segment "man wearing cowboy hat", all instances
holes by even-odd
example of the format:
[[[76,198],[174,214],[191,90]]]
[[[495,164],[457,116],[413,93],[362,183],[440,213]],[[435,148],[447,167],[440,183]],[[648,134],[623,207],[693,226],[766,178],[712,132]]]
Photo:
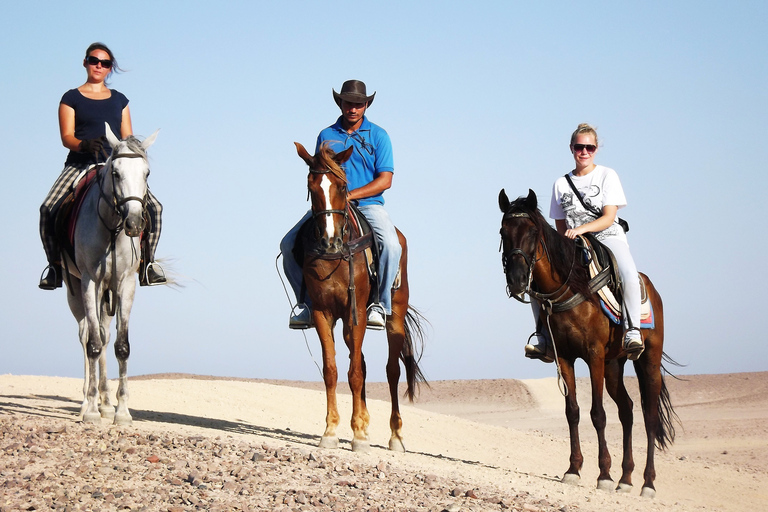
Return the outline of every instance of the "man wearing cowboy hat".
[[[341,110],[341,114],[336,123],[321,131],[318,137],[315,152],[316,154],[324,142],[330,143],[332,149],[337,153],[351,146],[355,148],[350,158],[344,165],[348,181],[348,200],[355,202],[373,228],[379,244],[379,302],[369,307],[367,328],[380,330],[385,328],[385,315],[391,314],[391,289],[397,273],[402,249],[399,243],[395,228],[384,208],[383,192],[391,187],[394,169],[391,141],[386,131],[368,120],[364,113],[374,100],[375,92],[368,97],[365,84],[358,80],[347,80],[342,86],[340,94],[333,90],[333,98]],[[305,220],[312,216],[310,211],[284,238],[281,244],[285,272],[298,298],[300,293],[302,281],[302,270],[291,254],[298,233]],[[288,326],[294,329],[305,329],[311,327],[311,313],[308,305],[298,304]]]

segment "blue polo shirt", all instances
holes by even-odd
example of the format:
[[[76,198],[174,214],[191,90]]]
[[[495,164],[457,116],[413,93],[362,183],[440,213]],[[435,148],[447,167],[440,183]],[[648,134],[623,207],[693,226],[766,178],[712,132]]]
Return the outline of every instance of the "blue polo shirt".
[[[317,153],[322,143],[326,141],[330,142],[331,149],[338,153],[351,146],[355,148],[349,160],[343,165],[347,176],[349,190],[354,190],[370,183],[380,172],[394,172],[392,147],[390,139],[386,131],[377,125],[372,123],[364,116],[363,121],[359,129],[352,133],[348,133],[342,126],[342,117],[339,118],[335,124],[321,131],[318,137],[315,152]],[[383,205],[384,201],[383,194],[358,200],[360,205],[378,204]]]

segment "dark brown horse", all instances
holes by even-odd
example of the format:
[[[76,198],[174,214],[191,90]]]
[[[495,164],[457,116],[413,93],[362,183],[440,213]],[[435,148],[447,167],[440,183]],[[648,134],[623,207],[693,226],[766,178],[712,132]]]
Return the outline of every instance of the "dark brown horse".
[[[322,345],[323,372],[327,401],[326,429],[318,446],[328,448],[338,448],[336,430],[339,420],[336,398],[337,374],[333,329],[338,319],[343,322],[343,336],[350,353],[348,380],[353,399],[351,426],[353,431],[352,450],[367,451],[370,447],[368,437],[369,414],[366,405],[365,383],[366,369],[362,348],[366,327],[366,309],[372,290],[365,253],[361,248],[365,245],[354,237],[352,212],[347,200],[347,183],[345,171],[340,167],[350,156],[353,147],[336,154],[325,144],[315,156],[311,156],[301,144],[295,142],[299,156],[309,165],[308,187],[311,200],[314,226],[305,231],[304,244],[303,274],[312,307],[313,321]],[[402,252],[400,263],[400,283],[392,292],[392,315],[387,316],[386,327],[389,350],[386,371],[392,405],[390,421],[391,433],[389,450],[405,451],[402,440],[402,423],[398,402],[398,387],[401,359],[405,368],[408,398],[413,401],[419,382],[426,382],[418,364],[423,343],[422,317],[409,306],[406,238],[397,230]]]
[[[542,313],[555,345],[558,367],[567,390],[565,411],[569,427],[571,443],[570,465],[561,481],[568,483],[578,481],[583,459],[579,441],[579,408],[576,397],[574,365],[576,359],[581,358],[589,366],[592,394],[591,419],[597,434],[599,447],[598,458],[599,470],[598,489],[612,489],[614,485],[610,475],[611,459],[605,437],[606,416],[603,405],[603,385],[617,405],[623,432],[622,473],[616,491],[629,492],[632,486],[631,476],[634,466],[632,450],[633,403],[623,383],[624,367],[627,357],[622,346],[623,326],[611,323],[602,311],[596,294],[590,291],[587,268],[582,265],[576,244],[553,229],[537,208],[537,200],[534,191],[510,203],[503,188],[499,195],[499,205],[503,214],[501,230],[503,261],[509,295],[527,295],[548,305],[549,310]],[[639,385],[647,439],[647,453],[642,496],[654,497],[654,450],[656,445],[662,450],[674,441],[674,414],[662,373],[662,359],[671,361],[663,352],[663,308],[661,298],[648,277],[641,273],[654,313],[655,327],[641,330],[646,348],[634,365]]]

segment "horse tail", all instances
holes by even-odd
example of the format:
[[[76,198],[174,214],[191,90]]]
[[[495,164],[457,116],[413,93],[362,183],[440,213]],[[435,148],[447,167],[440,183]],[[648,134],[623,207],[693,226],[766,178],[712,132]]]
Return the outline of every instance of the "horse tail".
[[[409,305],[405,318],[404,325],[404,343],[399,356],[405,367],[407,387],[406,395],[410,402],[413,402],[421,383],[429,385],[420,367],[419,363],[423,353],[425,335],[424,324],[428,322],[424,316],[417,310],[413,307]]]
[[[672,405],[668,389],[665,381],[664,374],[670,373],[662,363],[660,376],[661,382],[658,404],[658,413],[659,419],[657,429],[654,435],[658,449],[664,450],[673,444],[675,437],[675,423],[682,424]],[[641,407],[645,410],[647,398],[647,385],[649,378],[644,369],[636,361],[635,368],[641,391]],[[663,352],[662,356],[664,360],[675,365],[682,366]]]

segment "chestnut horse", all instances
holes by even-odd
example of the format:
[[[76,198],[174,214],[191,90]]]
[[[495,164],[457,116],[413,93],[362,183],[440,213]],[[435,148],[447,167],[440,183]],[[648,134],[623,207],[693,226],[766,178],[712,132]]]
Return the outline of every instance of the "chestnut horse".
[[[574,241],[562,236],[546,221],[537,207],[536,194],[531,190],[527,197],[510,202],[503,188],[499,195],[499,205],[503,215],[501,230],[504,268],[509,295],[517,297],[526,294],[548,306],[541,315],[555,344],[556,361],[566,387],[565,412],[569,427],[571,444],[570,466],[561,480],[567,483],[577,482],[584,461],[579,442],[579,408],[576,396],[574,365],[576,359],[581,358],[589,366],[592,394],[591,419],[597,434],[599,447],[598,460],[599,470],[598,489],[612,489],[614,484],[610,475],[611,459],[605,437],[606,416],[603,405],[603,385],[616,404],[623,431],[622,475],[615,490],[628,493],[632,487],[631,475],[634,468],[632,449],[633,404],[623,383],[624,367],[628,355],[622,350],[623,326],[611,323],[601,309],[598,296],[589,289],[589,276]],[[647,453],[642,496],[653,497],[655,493],[654,448],[664,449],[675,440],[673,420],[679,421],[672,407],[662,372],[662,359],[674,363],[663,352],[663,307],[661,298],[648,277],[640,272],[652,305],[655,323],[652,328],[641,330],[646,350],[633,362],[639,386],[647,440]]]
[[[372,290],[365,253],[359,250],[360,242],[353,239],[351,206],[347,201],[347,183],[345,171],[340,166],[351,156],[352,147],[337,154],[324,144],[315,156],[311,156],[301,144],[295,143],[299,155],[309,166],[308,187],[313,213],[310,229],[303,230],[303,276],[311,302],[313,321],[322,345],[323,372],[327,401],[326,428],[318,446],[325,448],[337,448],[339,443],[336,431],[339,420],[336,398],[337,374],[333,329],[338,319],[343,322],[343,336],[350,353],[348,380],[353,399],[351,426],[353,433],[352,450],[367,451],[370,447],[368,436],[369,415],[366,405],[365,385],[366,369],[362,348],[366,327],[366,309]],[[409,304],[406,238],[397,230],[402,252],[400,263],[400,284],[392,292],[392,315],[387,316],[386,328],[389,350],[386,371],[392,405],[390,420],[391,436],[388,449],[395,451],[405,451],[402,440],[402,423],[398,402],[398,386],[401,360],[405,366],[408,398],[413,401],[418,383],[426,382],[418,364],[423,343],[422,317]],[[419,341],[419,347],[414,346],[415,339]]]

